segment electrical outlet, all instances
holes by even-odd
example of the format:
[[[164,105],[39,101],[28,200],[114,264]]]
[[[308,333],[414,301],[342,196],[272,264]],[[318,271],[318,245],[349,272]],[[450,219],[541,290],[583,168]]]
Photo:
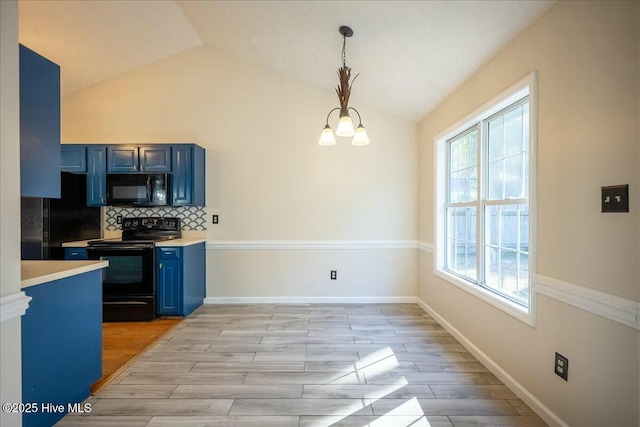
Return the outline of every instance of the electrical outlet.
[[[610,212],[629,212],[629,185],[617,185],[615,186],[601,187],[602,207],[601,209],[603,213]]]
[[[555,355],[555,373],[559,376],[566,381],[568,381],[568,359],[556,352]]]
[[[218,224],[218,215],[213,215],[212,218],[212,223],[214,224]]]
[[[335,270],[331,270],[330,275],[331,280],[337,280],[337,271]]]
[[[117,215],[116,218],[116,223],[118,224],[122,224],[123,217],[121,216],[123,215]]]

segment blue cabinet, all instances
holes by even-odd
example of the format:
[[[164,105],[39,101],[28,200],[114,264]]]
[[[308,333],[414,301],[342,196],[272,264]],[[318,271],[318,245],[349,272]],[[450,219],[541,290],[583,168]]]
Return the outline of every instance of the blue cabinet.
[[[21,196],[31,197],[60,198],[60,67],[54,63],[20,44],[19,50],[20,82],[19,86],[20,98],[20,180]]]
[[[86,158],[87,160],[86,146],[82,145],[74,145],[64,144],[60,146],[60,159],[61,171],[77,173],[86,173],[87,169]]]
[[[38,412],[23,414],[23,426],[52,426],[69,411],[70,405],[81,402],[89,396],[90,386],[102,376],[102,270],[95,270],[86,273],[30,287],[24,289],[25,294],[32,298],[26,313],[21,319],[22,353],[22,403],[37,403]],[[42,410],[42,404],[49,404],[48,408],[55,407],[60,411],[50,412]]]
[[[98,145],[89,145],[87,148],[87,206],[105,206],[107,201],[106,174],[106,170],[107,160],[106,156],[107,152],[106,146]]]
[[[157,248],[157,276],[158,310],[159,315],[187,316],[203,303],[205,296],[206,279],[205,250],[204,243],[182,247],[163,247]]]
[[[173,145],[172,164],[172,206],[205,206],[205,149],[194,144]]]
[[[64,249],[65,255],[65,259],[68,260],[87,260],[88,256],[87,249],[85,248],[72,247],[68,247]]]
[[[142,146],[120,145],[108,145],[108,173],[126,173],[147,172],[151,173],[171,171],[171,145],[154,145]]]

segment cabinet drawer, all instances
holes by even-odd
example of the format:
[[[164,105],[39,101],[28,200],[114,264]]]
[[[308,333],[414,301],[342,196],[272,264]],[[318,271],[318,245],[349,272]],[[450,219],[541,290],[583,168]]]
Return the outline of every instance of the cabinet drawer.
[[[88,259],[87,250],[86,248],[65,248],[65,259],[68,260],[86,260]]]
[[[157,256],[159,261],[172,260],[181,259],[182,253],[182,249],[177,247],[172,248],[171,246],[166,248],[158,248]]]

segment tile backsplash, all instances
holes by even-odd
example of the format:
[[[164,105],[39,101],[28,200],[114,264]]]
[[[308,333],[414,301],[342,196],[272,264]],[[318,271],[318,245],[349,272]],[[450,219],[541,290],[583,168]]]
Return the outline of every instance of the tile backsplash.
[[[137,208],[109,206],[105,208],[105,229],[108,231],[116,231],[121,229],[121,225],[117,223],[117,216],[128,217],[172,217],[181,218],[182,231],[207,231],[206,210],[205,206],[175,207],[168,206],[164,207],[145,207]]]

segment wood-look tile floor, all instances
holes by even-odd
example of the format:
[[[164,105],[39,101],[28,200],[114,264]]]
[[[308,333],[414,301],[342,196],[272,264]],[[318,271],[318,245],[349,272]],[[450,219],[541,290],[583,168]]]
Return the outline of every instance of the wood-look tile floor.
[[[292,426],[456,427],[461,426],[546,426],[544,422],[416,304],[316,304],[284,305],[267,304],[263,305],[210,305],[201,307],[157,343],[89,401],[93,406],[90,414],[68,414],[57,426],[252,426],[269,427]]]

